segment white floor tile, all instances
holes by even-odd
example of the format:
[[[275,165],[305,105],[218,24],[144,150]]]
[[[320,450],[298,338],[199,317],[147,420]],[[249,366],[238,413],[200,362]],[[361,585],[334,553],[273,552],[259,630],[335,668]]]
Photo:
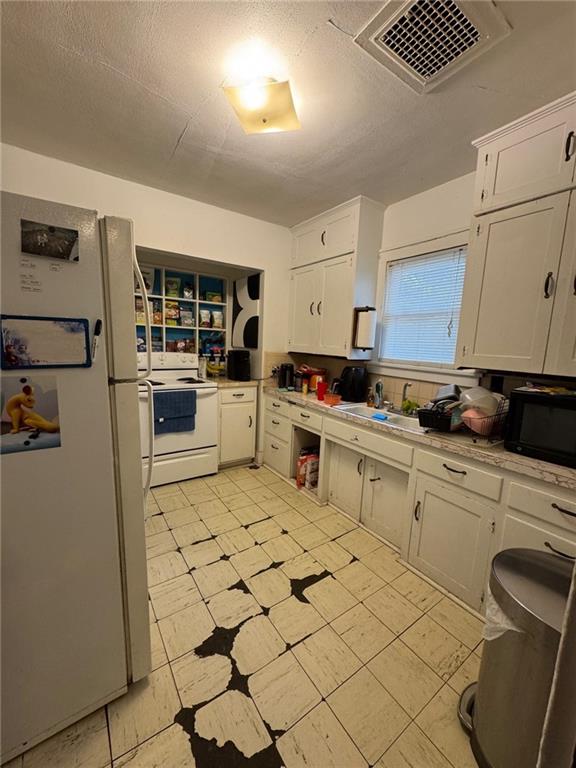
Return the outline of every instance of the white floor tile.
[[[154,535],[168,530],[168,526],[164,515],[159,514],[157,515],[151,516],[145,519],[145,533],[146,537]]]
[[[302,602],[293,596],[271,608],[269,614],[269,618],[284,640],[288,643],[293,644],[301,640],[323,626],[326,622],[312,605]]]
[[[457,714],[458,694],[446,684],[425,708],[416,719],[416,723],[421,729],[453,766],[460,768],[477,768],[477,764],[472,754],[468,737],[459,723]]]
[[[192,577],[188,574],[185,574],[150,588],[149,592],[155,615],[157,619],[162,619],[170,615],[201,601],[201,596]]]
[[[158,626],[155,622],[150,627],[151,657],[151,670],[153,671],[165,665],[168,661],[167,655],[164,646]]]
[[[161,496],[160,498],[156,497],[156,500],[161,511],[165,513],[181,508],[189,506],[190,502],[184,494],[178,490],[177,492],[171,495]]]
[[[268,491],[268,499],[263,499],[257,504],[270,516],[275,516],[283,512],[293,511],[289,504],[279,497],[269,495],[270,491]]]
[[[367,763],[328,706],[323,701],[277,740],[277,747],[286,768],[369,768]]]
[[[268,608],[288,598],[291,594],[291,584],[289,579],[279,568],[272,568],[256,575],[245,582],[259,604],[264,607]]]
[[[352,554],[335,542],[331,541],[314,548],[310,554],[320,563],[324,566],[324,568],[332,573],[342,568],[351,562],[353,558]]]
[[[182,548],[181,552],[189,567],[196,569],[215,562],[221,558],[224,553],[214,538],[209,540],[186,546]]]
[[[291,531],[291,535],[298,544],[306,550],[310,550],[328,541],[330,537],[317,526],[312,523],[308,523],[302,527],[297,528]]]
[[[272,742],[263,722],[253,701],[237,690],[232,690],[225,693],[210,703],[199,709],[196,714],[195,723],[197,733],[206,740],[215,740],[216,744],[221,747],[228,741],[232,742],[245,757],[249,758],[269,746]]]
[[[224,503],[227,508],[231,511],[235,511],[250,506],[252,506],[253,502],[246,494],[242,492],[238,492],[233,495],[223,498]]]
[[[328,535],[332,538],[335,538],[353,530],[357,527],[357,524],[353,522],[343,515],[339,513],[332,511],[332,514],[326,516],[316,521],[316,525]]]
[[[260,546],[255,546],[230,557],[230,562],[238,573],[241,579],[246,579],[255,574],[266,569],[272,564],[272,560]]]
[[[394,580],[404,573],[408,570],[399,562],[396,554],[386,546],[383,546],[361,557],[360,560],[377,575],[385,581],[390,582]]]
[[[146,537],[146,554],[147,558],[151,559],[171,551],[174,551],[178,548],[176,542],[170,531],[164,531]]]
[[[178,546],[182,548],[201,541],[210,539],[212,534],[203,521],[196,521],[178,527],[173,529],[172,534],[178,545]]]
[[[352,607],[358,602],[356,598],[332,577],[328,576],[308,587],[304,591],[304,595],[327,622],[333,621],[338,616],[344,613]]]
[[[283,534],[262,544],[262,547],[271,558],[274,563],[284,562],[293,558],[300,554],[302,554],[304,550],[293,540],[289,534]]]
[[[412,723],[400,736],[376,764],[375,768],[453,768],[450,764],[420,729],[416,724]]]
[[[208,518],[204,521],[207,527],[213,535],[218,535],[240,527],[240,524],[237,518],[232,513],[227,511],[223,514]]]
[[[231,654],[236,661],[239,672],[244,675],[252,674],[268,664],[286,650],[286,643],[281,637],[268,617],[262,615],[258,615],[243,624],[235,638]]]
[[[176,552],[169,552],[147,561],[148,578],[148,584],[149,588],[187,572],[189,568],[180,553]]]
[[[255,545],[255,540],[245,528],[240,527],[221,534],[216,537],[217,542],[225,554],[229,556],[245,550]]]
[[[199,517],[193,506],[188,506],[165,514],[164,516],[169,528],[173,529],[199,520]]]
[[[405,597],[422,611],[426,612],[443,598],[443,594],[436,589],[426,581],[411,571],[406,571],[402,575],[395,579],[392,583],[393,588]]]
[[[360,750],[365,759],[371,764],[375,763],[411,721],[409,717],[392,697],[367,669],[363,668],[330,695],[327,699],[328,704]]]
[[[192,752],[189,737],[179,725],[173,725],[158,734],[114,762],[114,768],[197,768]]]
[[[449,685],[460,695],[467,686],[479,680],[480,659],[475,653],[471,653],[468,657],[448,681]]]
[[[222,500],[215,498],[197,503],[195,509],[201,519],[206,520],[216,516],[222,515],[228,511]]]
[[[381,546],[381,542],[363,529],[358,528],[339,537],[337,541],[340,545],[359,558],[377,549]]]
[[[151,491],[155,499],[158,499],[177,494],[181,491],[178,483],[171,483],[153,487]]]
[[[180,702],[169,666],[165,665],[145,678],[130,686],[128,693],[108,705],[109,725],[113,759],[119,757],[172,724],[175,715],[181,708]]]
[[[252,503],[248,506],[234,510],[234,515],[242,525],[249,525],[264,520],[268,519],[268,514],[257,504]]]
[[[193,651],[182,656],[171,663],[172,670],[177,688],[184,707],[192,707],[201,703],[209,701],[225,691],[229,683],[232,673],[232,664],[226,656],[216,654],[205,657],[197,656]]]
[[[429,614],[434,620],[467,646],[471,649],[475,648],[482,639],[482,634],[483,622],[466,610],[447,597],[445,597],[430,610]]]
[[[206,486],[199,488],[184,489],[184,493],[189,503],[193,505],[199,505],[203,503],[213,501],[217,499],[216,494]]]
[[[286,575],[290,579],[303,579],[312,575],[321,575],[324,571],[324,567],[314,559],[310,553],[306,552],[292,559],[287,561],[279,567]]]
[[[352,594],[361,601],[381,588],[385,586],[385,582],[359,561],[355,561],[334,573],[334,578],[340,583]]]
[[[342,683],[360,669],[362,663],[339,636],[330,626],[326,626],[293,647],[292,651],[318,690],[325,696],[332,692]]]
[[[110,765],[111,757],[107,729],[105,710],[101,709],[65,729],[24,754],[23,758],[18,758],[23,768],[72,768],[76,766],[84,768],[105,768]]]
[[[207,604],[217,626],[227,628],[232,628],[237,626],[247,619],[260,613],[262,609],[253,596],[239,589],[231,589],[220,592],[208,600]]]
[[[390,586],[386,586],[363,601],[365,606],[375,614],[377,618],[396,634],[400,634],[422,616],[422,612],[418,609]]]
[[[296,722],[322,700],[320,694],[300,666],[292,653],[288,651],[262,669],[252,675],[248,682],[250,693],[261,715],[273,730],[285,730]]]
[[[203,597],[207,598],[221,591],[230,587],[239,580],[239,576],[233,567],[230,562],[222,560],[202,567],[193,572],[194,579]]]
[[[308,524],[308,520],[298,512],[291,509],[291,510],[279,513],[274,516],[274,520],[281,528],[283,530],[291,532]]]
[[[385,648],[395,637],[394,633],[383,624],[362,604],[358,604],[332,622],[331,626],[337,632],[356,655],[365,663]]]
[[[269,540],[277,537],[281,535],[283,529],[271,518],[266,519],[248,526],[247,530],[259,544],[261,544]]]
[[[168,657],[172,660],[197,647],[212,634],[215,625],[211,615],[204,603],[201,602],[158,621],[158,625],[167,651]]]
[[[226,482],[219,485],[213,487],[214,492],[219,498],[224,499],[227,497],[235,496],[240,490],[236,484],[232,482]]]
[[[470,653],[469,649],[439,625],[427,613],[401,635],[403,642],[434,670],[444,681],[448,680],[457,670]]]

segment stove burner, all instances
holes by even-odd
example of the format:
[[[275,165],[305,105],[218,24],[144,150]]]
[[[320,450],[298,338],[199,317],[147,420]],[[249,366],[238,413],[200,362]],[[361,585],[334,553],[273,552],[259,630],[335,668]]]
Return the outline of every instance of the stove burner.
[[[182,377],[184,378],[179,378],[176,380],[183,382],[193,384],[202,384],[206,382],[204,380],[193,377]]]

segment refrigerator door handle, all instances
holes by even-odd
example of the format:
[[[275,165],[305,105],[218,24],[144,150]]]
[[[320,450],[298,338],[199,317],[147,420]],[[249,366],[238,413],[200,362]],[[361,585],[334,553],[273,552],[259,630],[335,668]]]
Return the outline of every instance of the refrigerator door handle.
[[[130,221],[131,237],[131,250],[133,269],[142,295],[145,321],[146,355],[146,369],[137,375],[137,380],[145,380],[152,374],[152,359],[151,354],[152,338],[150,312],[147,290],[137,258],[134,234],[134,226],[132,221]]]
[[[144,499],[145,503],[150,490],[154,461],[154,410],[153,387],[149,380],[145,379],[143,381],[148,391],[148,423],[149,427],[148,434],[148,465],[146,482],[144,488]]]

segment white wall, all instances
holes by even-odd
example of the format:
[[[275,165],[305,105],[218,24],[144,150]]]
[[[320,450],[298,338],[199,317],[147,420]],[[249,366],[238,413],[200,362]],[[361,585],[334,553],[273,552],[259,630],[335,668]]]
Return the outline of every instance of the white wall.
[[[472,207],[475,173],[471,173],[390,205],[385,211],[383,229],[382,250],[389,250],[430,240],[469,229],[472,213]]]
[[[96,210],[100,214],[134,219],[137,245],[247,267],[265,270],[263,346],[267,351],[282,351],[286,350],[288,305],[288,276],[291,236],[287,228],[258,220],[250,217],[30,152],[4,143],[1,148],[2,156],[2,189],[15,193]]]

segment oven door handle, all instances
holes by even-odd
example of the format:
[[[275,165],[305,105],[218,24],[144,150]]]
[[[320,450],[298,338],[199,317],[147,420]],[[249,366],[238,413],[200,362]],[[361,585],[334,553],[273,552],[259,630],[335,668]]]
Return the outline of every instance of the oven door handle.
[[[145,503],[150,490],[154,463],[154,408],[153,385],[145,378],[143,382],[147,389],[148,401],[148,424],[149,428],[148,433],[148,467],[145,485],[143,490],[144,494]]]

